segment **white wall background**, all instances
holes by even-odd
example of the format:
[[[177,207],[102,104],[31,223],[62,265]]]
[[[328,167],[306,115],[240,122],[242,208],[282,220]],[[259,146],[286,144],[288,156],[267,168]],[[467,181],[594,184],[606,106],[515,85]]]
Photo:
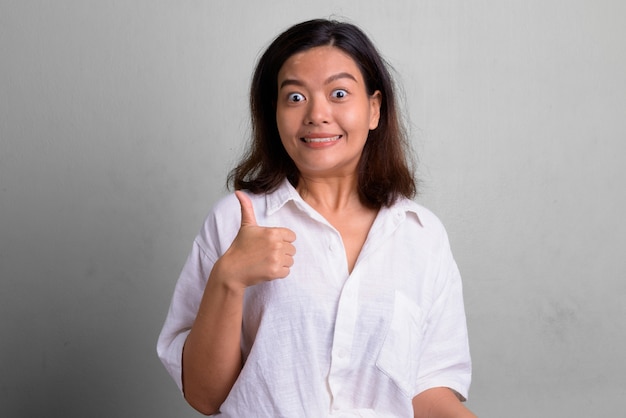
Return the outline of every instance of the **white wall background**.
[[[447,226],[464,281],[475,373],[469,406],[482,417],[573,417],[620,416],[626,389],[626,230],[625,157],[626,121],[626,3],[619,0],[345,1],[188,1],[0,0],[0,417],[194,417],[156,358],[154,347],[178,273],[207,210],[224,191],[225,174],[239,155],[247,133],[247,87],[257,55],[279,31],[298,21],[315,17],[343,16],[359,24],[369,33],[399,74],[423,183],[420,201],[438,213]]]

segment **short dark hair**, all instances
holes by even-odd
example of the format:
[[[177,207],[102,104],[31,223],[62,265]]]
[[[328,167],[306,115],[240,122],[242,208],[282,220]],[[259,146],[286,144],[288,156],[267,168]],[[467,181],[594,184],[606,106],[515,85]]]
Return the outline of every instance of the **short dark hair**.
[[[296,24],[278,36],[269,46],[259,60],[251,82],[250,103],[252,130],[251,145],[239,163],[229,174],[227,183],[237,189],[247,189],[254,193],[272,192],[287,178],[294,186],[298,184],[300,173],[282,145],[276,122],[276,105],[278,89],[278,74],[285,61],[295,54],[319,46],[335,46],[350,56],[362,72],[367,92],[370,96],[378,90],[381,94],[380,120],[377,128],[369,132],[358,167],[358,190],[361,202],[368,207],[378,208],[391,205],[401,195],[412,199],[416,192],[416,182],[409,164],[408,142],[398,112],[393,81],[385,62],[373,44],[363,31],[353,24],[321,19],[317,19]]]

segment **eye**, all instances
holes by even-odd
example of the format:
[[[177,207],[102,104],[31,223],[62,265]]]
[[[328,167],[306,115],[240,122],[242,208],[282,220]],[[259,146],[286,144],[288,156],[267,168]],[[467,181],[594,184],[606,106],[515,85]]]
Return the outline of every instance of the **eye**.
[[[348,93],[346,90],[342,89],[337,89],[332,91],[331,96],[336,99],[341,99],[345,98],[348,94]]]
[[[290,93],[287,98],[288,101],[290,102],[297,103],[302,101],[305,99],[303,95],[299,93]]]

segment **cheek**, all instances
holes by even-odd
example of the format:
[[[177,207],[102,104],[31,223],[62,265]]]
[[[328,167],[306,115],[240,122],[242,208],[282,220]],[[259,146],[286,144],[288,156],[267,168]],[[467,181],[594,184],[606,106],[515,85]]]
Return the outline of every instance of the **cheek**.
[[[277,112],[276,118],[277,128],[281,143],[285,149],[289,154],[289,150],[292,146],[292,141],[289,140],[295,135],[295,130],[291,126],[289,119],[286,119],[284,114]]]
[[[294,119],[293,115],[290,114],[283,111],[277,110],[276,117],[276,121],[278,130],[281,137],[285,135],[289,135],[293,133],[293,131],[298,127],[295,127]]]
[[[346,112],[341,115],[342,124],[343,124],[345,128],[357,132],[368,132],[370,128],[371,118],[370,119],[369,109],[356,109],[351,112]]]

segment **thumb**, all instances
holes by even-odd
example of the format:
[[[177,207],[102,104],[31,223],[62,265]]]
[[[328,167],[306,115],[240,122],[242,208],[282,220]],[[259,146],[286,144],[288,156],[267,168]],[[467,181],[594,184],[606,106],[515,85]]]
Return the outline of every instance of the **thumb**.
[[[241,191],[235,191],[235,194],[240,203],[241,209],[241,226],[250,225],[256,226],[257,224],[253,206],[251,201],[249,197],[245,193]]]

